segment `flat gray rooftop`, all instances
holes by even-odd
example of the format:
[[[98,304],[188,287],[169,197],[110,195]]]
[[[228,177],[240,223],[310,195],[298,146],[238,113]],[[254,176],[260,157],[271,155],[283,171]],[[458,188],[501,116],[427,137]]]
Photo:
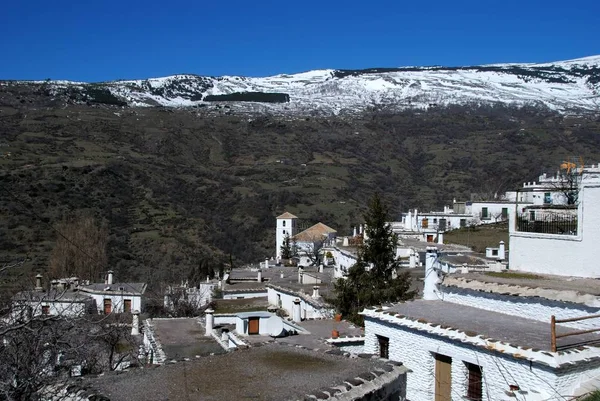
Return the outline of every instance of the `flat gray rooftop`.
[[[448,302],[440,301],[414,300],[415,301],[398,304],[393,306],[389,310],[413,319],[422,319],[429,323],[444,325],[475,335],[481,335],[485,338],[494,339],[517,346],[549,351],[551,347],[551,335],[550,322],[547,323],[480,309]],[[559,338],[557,344],[559,348],[566,348],[583,343],[600,343],[600,334],[587,334],[573,337]],[[557,334],[572,332],[575,330],[557,325]]]
[[[453,274],[452,276],[484,282],[493,283],[515,285],[536,288],[542,288],[561,291],[574,291],[587,294],[596,295],[600,295],[600,279],[561,276],[533,273],[519,272],[510,270],[506,276],[498,275],[491,276],[484,273],[475,272],[463,274]],[[530,277],[514,278],[509,275],[516,272]]]
[[[179,360],[185,358],[194,358],[197,356],[204,356],[212,354],[222,354],[226,352],[212,337],[205,337],[205,328],[199,324],[197,320],[192,318],[185,318],[183,319],[154,319],[153,323],[156,335],[166,355],[168,360],[174,359]]]
[[[383,366],[386,362],[376,359],[350,358],[289,346],[272,344],[259,347],[251,348],[217,356],[211,356],[190,361],[164,365],[154,368],[139,369],[117,375],[109,375],[85,380],[84,384],[93,388],[114,401],[192,400],[213,401],[248,399],[266,401],[293,399],[303,399],[304,395],[313,393],[322,388],[340,385],[345,381]]]

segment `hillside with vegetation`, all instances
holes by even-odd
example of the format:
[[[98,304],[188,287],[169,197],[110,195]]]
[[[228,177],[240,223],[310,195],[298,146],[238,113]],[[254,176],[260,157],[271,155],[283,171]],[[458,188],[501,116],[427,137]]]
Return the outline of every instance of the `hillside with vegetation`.
[[[310,222],[322,221],[344,234],[359,222],[368,199],[376,192],[382,193],[394,217],[408,208],[435,209],[456,199],[468,199],[472,193],[494,194],[535,179],[540,172],[554,170],[565,157],[581,156],[586,163],[600,162],[600,120],[595,117],[568,117],[537,109],[497,107],[448,107],[425,112],[408,111],[392,113],[373,111],[349,117],[292,117],[203,113],[202,109],[126,108],[111,105],[62,103],[26,89],[13,90],[0,92],[0,212],[0,260],[4,264],[27,259],[2,285],[33,276],[33,271],[45,271],[58,234],[55,229],[64,220],[82,212],[104,222],[108,231],[107,264],[120,279],[143,280],[155,286],[165,282],[177,282],[204,272],[217,271],[232,260],[234,266],[261,260],[274,253],[274,217],[287,210]]]

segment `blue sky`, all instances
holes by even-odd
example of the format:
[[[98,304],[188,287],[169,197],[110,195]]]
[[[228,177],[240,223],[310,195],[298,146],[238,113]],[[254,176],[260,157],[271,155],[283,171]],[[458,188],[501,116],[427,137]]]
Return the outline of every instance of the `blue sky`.
[[[325,68],[357,68],[416,65],[467,65],[503,62],[541,62],[581,57],[600,54],[600,1],[588,0],[570,1],[485,1],[401,1],[326,1],[273,1],[203,0],[189,1],[125,0],[73,1],[7,0],[0,10],[0,79],[64,79],[90,81],[155,77],[180,73],[193,73],[203,75],[239,75],[260,76]]]

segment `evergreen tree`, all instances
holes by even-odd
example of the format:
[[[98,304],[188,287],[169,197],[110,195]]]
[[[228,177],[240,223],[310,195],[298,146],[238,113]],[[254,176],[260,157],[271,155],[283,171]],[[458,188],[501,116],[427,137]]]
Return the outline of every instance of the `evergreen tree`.
[[[286,235],[280,248],[281,254],[282,259],[289,259],[293,257],[293,252],[289,235]]]
[[[410,291],[411,279],[409,273],[399,271],[400,265],[395,255],[397,241],[397,237],[387,223],[387,210],[380,197],[376,194],[371,201],[368,210],[364,216],[366,226],[365,231],[366,237],[363,246],[359,248],[357,263],[349,269],[347,278],[338,279],[334,286],[335,298],[333,302],[340,313],[350,320],[358,324],[362,324],[363,320],[359,313],[366,307],[412,299],[415,295],[415,291]]]

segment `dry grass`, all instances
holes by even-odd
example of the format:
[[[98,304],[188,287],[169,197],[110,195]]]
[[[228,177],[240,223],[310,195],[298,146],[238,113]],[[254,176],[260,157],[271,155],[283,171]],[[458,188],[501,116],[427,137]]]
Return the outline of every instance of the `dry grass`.
[[[487,272],[484,274],[488,276],[495,277],[513,279],[527,279],[536,280],[545,279],[542,276],[534,274],[527,273],[515,272],[505,271],[507,272]]]
[[[508,235],[508,226],[506,222],[502,222],[500,223],[483,225],[474,227],[468,227],[450,231],[444,235],[444,242],[450,244],[455,244],[467,246],[471,248],[476,252],[481,253],[485,253],[486,247],[497,247],[500,241],[504,241],[506,245],[506,249],[508,249],[509,236]]]

